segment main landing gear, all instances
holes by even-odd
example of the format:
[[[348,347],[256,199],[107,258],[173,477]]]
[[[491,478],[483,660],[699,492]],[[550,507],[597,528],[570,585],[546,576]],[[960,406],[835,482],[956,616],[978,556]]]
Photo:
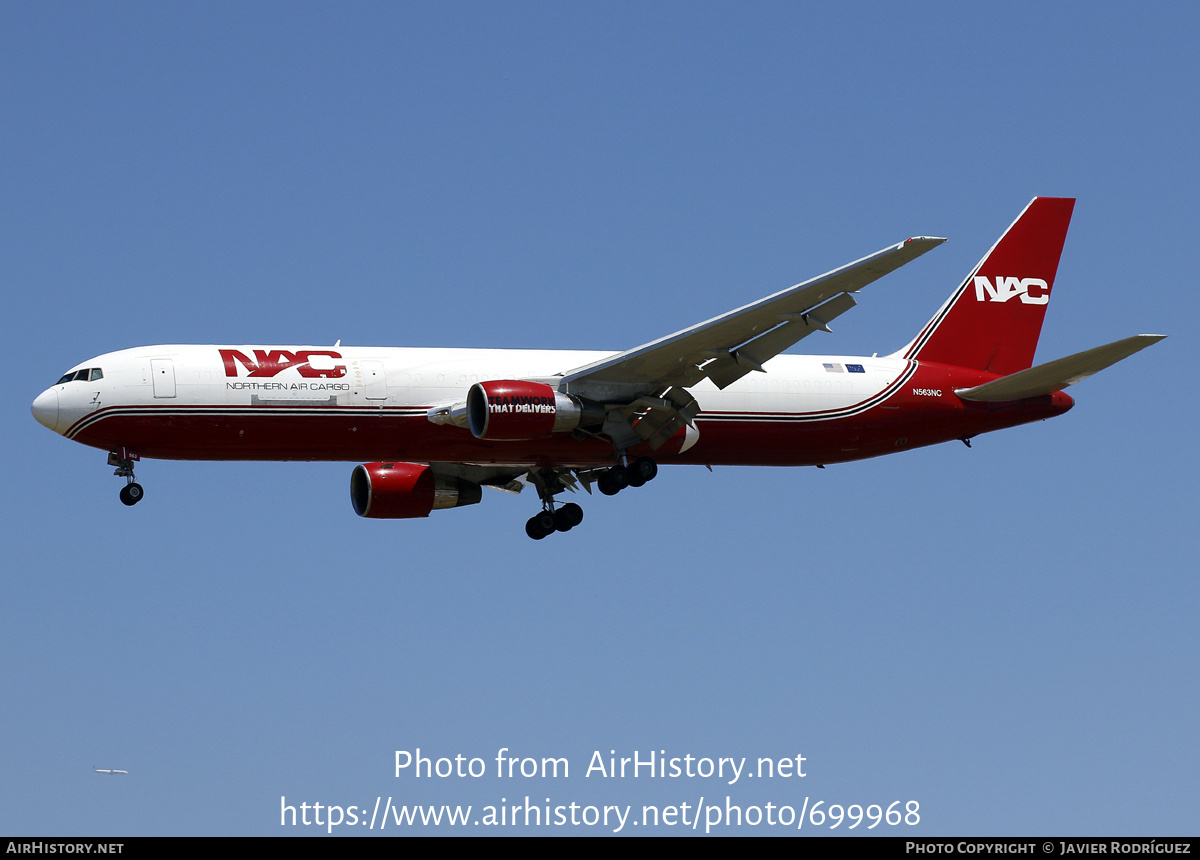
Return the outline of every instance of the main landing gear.
[[[541,540],[557,531],[568,531],[582,522],[584,514],[582,508],[578,504],[570,503],[555,507],[554,496],[568,489],[568,483],[564,482],[563,475],[552,469],[538,469],[530,473],[531,482],[536,488],[544,509],[528,520],[525,529],[528,536],[535,540]],[[574,478],[568,478],[571,488],[575,486]]]
[[[535,540],[540,540],[557,531],[566,532],[582,522],[584,514],[580,505],[573,503],[566,503],[555,510],[545,509],[527,521],[525,529],[528,536]]]
[[[604,471],[597,480],[597,486],[603,494],[612,496],[616,494],[627,487],[640,487],[657,476],[658,470],[656,462],[652,458],[643,457],[628,465],[618,464]]]
[[[552,496],[566,488],[559,477],[547,469],[531,476],[542,500],[543,510],[528,520],[525,527],[527,535],[534,540],[541,540],[555,532],[565,532],[582,523],[584,510],[577,504],[569,503],[556,507]],[[630,464],[619,463],[601,472],[595,482],[602,493],[611,496],[630,486],[639,487],[651,480],[658,474],[657,462],[650,458],[642,457]]]
[[[134,453],[122,449],[110,453],[108,459],[108,465],[117,467],[113,475],[120,477],[125,477],[127,481],[126,486],[121,489],[119,496],[123,504],[130,506],[137,504],[143,497],[144,491],[141,485],[134,480],[134,462],[140,458]]]

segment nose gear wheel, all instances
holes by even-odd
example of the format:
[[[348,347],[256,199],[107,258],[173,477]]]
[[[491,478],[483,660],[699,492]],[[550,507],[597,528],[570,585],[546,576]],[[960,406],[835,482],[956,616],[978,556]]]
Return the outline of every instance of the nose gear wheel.
[[[134,468],[134,462],[139,459],[137,455],[122,449],[110,453],[108,459],[108,465],[117,467],[114,472],[114,476],[126,478],[126,486],[121,489],[119,496],[122,503],[127,506],[132,506],[138,503],[144,496],[144,488],[135,481]]]

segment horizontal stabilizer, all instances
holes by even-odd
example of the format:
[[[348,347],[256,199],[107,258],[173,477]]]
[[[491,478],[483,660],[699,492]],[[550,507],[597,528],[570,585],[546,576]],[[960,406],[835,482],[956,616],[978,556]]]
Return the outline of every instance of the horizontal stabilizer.
[[[971,388],[956,391],[957,396],[965,400],[985,402],[1004,402],[1049,394],[1067,387],[1163,339],[1165,335],[1142,334],[1124,339],[1008,375],[996,380]]]

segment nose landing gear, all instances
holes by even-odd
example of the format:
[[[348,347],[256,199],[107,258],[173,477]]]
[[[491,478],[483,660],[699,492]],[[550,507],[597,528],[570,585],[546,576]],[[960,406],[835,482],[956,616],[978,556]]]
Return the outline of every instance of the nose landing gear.
[[[117,451],[110,452],[108,459],[108,465],[117,467],[113,475],[126,478],[126,486],[122,488],[119,495],[121,502],[127,506],[133,506],[143,498],[144,492],[143,487],[134,480],[134,462],[141,459],[137,454],[122,448]]]
[[[125,487],[121,489],[119,496],[122,502],[127,506],[131,506],[140,501],[143,496],[143,489],[140,484],[130,481]]]

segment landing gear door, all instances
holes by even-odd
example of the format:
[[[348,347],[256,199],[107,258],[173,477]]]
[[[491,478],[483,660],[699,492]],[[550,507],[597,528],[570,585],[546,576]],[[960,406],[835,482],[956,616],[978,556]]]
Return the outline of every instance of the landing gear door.
[[[171,359],[151,359],[151,374],[153,382],[153,397],[158,398],[174,398],[176,394],[176,384],[173,363]]]

